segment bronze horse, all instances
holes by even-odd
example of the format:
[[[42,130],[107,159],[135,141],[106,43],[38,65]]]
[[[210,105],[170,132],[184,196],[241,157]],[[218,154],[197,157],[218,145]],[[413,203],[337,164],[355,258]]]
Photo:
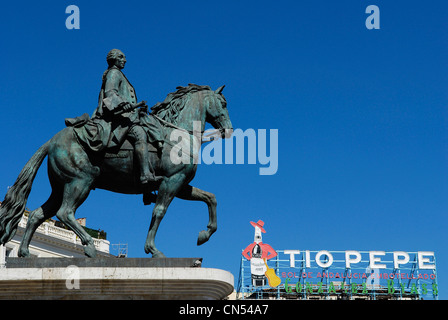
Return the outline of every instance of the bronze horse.
[[[76,138],[73,127],[66,127],[37,150],[21,171],[15,183],[8,191],[0,209],[0,243],[4,244],[11,240],[15,233],[19,222],[24,212],[27,200],[36,174],[44,159],[48,155],[48,175],[52,190],[50,197],[43,205],[30,213],[28,221],[18,254],[21,257],[29,256],[29,245],[35,231],[46,219],[55,216],[73,231],[81,240],[87,257],[96,257],[96,251],[93,240],[75,219],[75,211],[86,199],[92,189],[98,188],[126,194],[142,194],[144,191],[138,180],[139,168],[133,162],[132,151],[125,148],[117,151],[122,156],[95,155],[88,151]],[[209,217],[207,228],[199,233],[197,244],[202,245],[217,230],[216,199],[213,194],[188,185],[196,174],[198,153],[200,150],[201,136],[207,122],[220,131],[222,138],[229,138],[233,130],[226,105],[226,101],[222,93],[223,86],[214,91],[207,86],[190,85],[186,87],[178,87],[177,91],[168,95],[164,102],[153,107],[152,114],[163,123],[165,142],[161,154],[150,152],[151,162],[163,179],[151,188],[158,192],[144,249],[146,253],[151,253],[153,257],[165,257],[156,247],[155,238],[158,227],[174,197],[187,200],[202,201],[208,205]],[[174,163],[171,159],[173,148],[177,146],[174,153],[179,155],[179,146],[170,139],[174,130],[181,133],[191,141],[199,144],[199,148],[190,148],[191,153],[188,161]],[[193,131],[195,123],[200,125],[199,138]]]

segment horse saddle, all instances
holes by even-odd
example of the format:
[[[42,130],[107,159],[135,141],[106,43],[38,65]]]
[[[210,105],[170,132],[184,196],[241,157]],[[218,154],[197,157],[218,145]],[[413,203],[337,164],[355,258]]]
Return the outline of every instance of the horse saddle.
[[[80,127],[87,123],[90,118],[89,114],[85,113],[84,114],[78,117],[74,118],[67,118],[65,119],[65,123],[67,127]]]
[[[105,158],[125,158],[128,156],[128,152],[134,150],[133,145],[126,139],[119,148],[106,148]],[[71,118],[66,118],[65,121],[66,126],[69,127],[79,128],[85,125],[90,119],[89,114],[85,113],[79,117]],[[157,148],[150,143],[148,143],[148,151],[152,153],[156,153],[158,152]]]
[[[120,147],[121,148],[117,148],[106,150],[105,157],[106,158],[124,158],[128,157],[128,155],[129,151],[133,152],[134,148],[130,141],[127,138]],[[148,151],[151,153],[156,153],[158,152],[157,148],[150,143],[148,143]]]

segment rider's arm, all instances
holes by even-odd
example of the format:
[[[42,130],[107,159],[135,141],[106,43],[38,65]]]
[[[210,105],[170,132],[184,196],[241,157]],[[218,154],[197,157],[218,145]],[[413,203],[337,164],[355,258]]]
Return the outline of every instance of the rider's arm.
[[[119,86],[122,79],[121,71],[112,69],[107,73],[104,86],[104,97],[103,101],[104,105],[108,111],[113,112],[118,108],[127,103],[122,98],[118,93],[119,91]]]

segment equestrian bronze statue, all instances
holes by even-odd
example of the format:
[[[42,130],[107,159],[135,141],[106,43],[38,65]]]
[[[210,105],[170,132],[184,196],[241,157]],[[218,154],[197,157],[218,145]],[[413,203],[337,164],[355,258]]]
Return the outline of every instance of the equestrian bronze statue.
[[[30,212],[26,228],[17,254],[21,257],[29,256],[29,245],[35,231],[46,219],[55,216],[80,238],[87,257],[96,257],[96,251],[93,240],[75,218],[75,211],[87,198],[91,190],[97,188],[124,194],[143,194],[145,204],[155,202],[144,250],[154,257],[164,257],[163,253],[156,248],[155,241],[157,230],[172,200],[176,197],[186,200],[203,201],[208,205],[209,217],[207,229],[200,232],[197,241],[198,245],[204,244],[217,229],[216,199],[214,194],[199,189],[190,185],[196,173],[202,138],[206,122],[210,123],[219,133],[222,138],[229,138],[233,130],[222,91],[224,86],[212,91],[210,87],[191,84],[167,95],[164,101],[155,105],[149,114],[145,102],[138,103],[134,88],[122,72],[126,58],[121,51],[115,49],[108,53],[108,68],[103,75],[98,106],[91,118],[86,114],[78,118],[66,119],[66,127],[39,148],[23,168],[13,186],[9,188],[0,208],[0,244],[5,244],[13,238],[25,209],[35,176],[44,159],[48,157],[48,175],[52,191],[47,201],[40,207]],[[172,137],[175,132],[175,137],[184,136],[183,149]],[[173,155],[183,154],[182,161],[173,161]]]

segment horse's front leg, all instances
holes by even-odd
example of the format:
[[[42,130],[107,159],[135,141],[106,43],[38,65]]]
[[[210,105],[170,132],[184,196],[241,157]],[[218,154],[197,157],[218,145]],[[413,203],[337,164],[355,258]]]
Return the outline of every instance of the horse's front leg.
[[[208,207],[209,213],[209,221],[207,226],[207,230],[202,230],[199,234],[197,242],[197,245],[200,245],[208,241],[211,236],[217,229],[217,210],[216,212],[217,203],[215,195],[209,192],[204,191],[195,187],[188,185],[178,192],[177,197],[185,200],[202,201],[206,203]]]
[[[157,198],[153,212],[149,230],[144,248],[146,253],[151,253],[153,258],[162,258],[166,256],[156,248],[155,243],[155,237],[159,226],[171,202],[178,192],[183,186],[186,177],[182,174],[178,174],[169,178],[165,178],[160,185],[158,193]]]

